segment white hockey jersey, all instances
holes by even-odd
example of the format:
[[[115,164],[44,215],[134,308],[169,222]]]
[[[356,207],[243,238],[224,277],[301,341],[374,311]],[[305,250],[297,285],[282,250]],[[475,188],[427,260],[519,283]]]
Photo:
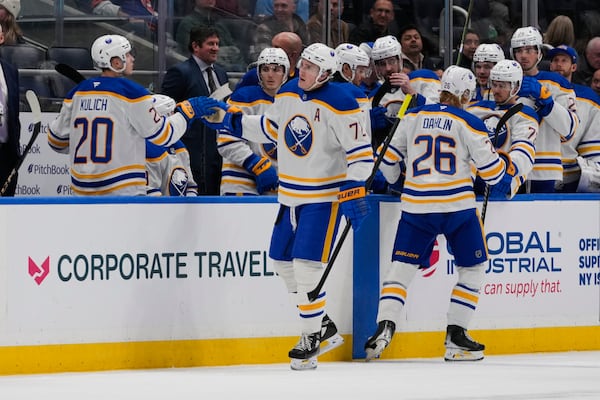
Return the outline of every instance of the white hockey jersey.
[[[471,166],[474,163],[482,179],[490,184],[495,184],[504,176],[505,163],[494,150],[484,123],[468,112],[449,105],[433,104],[410,109],[399,123],[385,155],[380,168],[388,182],[396,182],[400,176],[399,162],[403,160],[406,165],[406,176],[401,197],[403,211],[420,214],[438,212],[452,212],[476,207]]]
[[[326,84],[320,88],[306,92],[298,87],[298,80],[294,79],[284,85],[276,96],[275,101],[263,116],[252,116],[244,115],[242,119],[243,137],[251,141],[277,143],[278,153],[279,181],[278,199],[280,203],[291,207],[309,203],[336,202],[340,187],[347,181],[365,181],[370,175],[374,161],[370,139],[363,125],[363,117],[356,99],[340,85],[332,82]]]
[[[578,156],[598,162],[600,159],[600,98],[590,87],[574,84],[576,99],[577,112],[580,122],[576,132],[570,140],[562,142],[562,161],[564,170],[563,175],[563,183],[567,184],[577,181],[581,173],[581,169],[577,161]]]
[[[160,146],[167,146],[177,141],[185,132],[187,125],[185,118],[178,113],[168,117],[159,116],[154,109],[151,94],[140,85],[125,78],[98,77],[84,80],[70,92],[64,100],[60,113],[50,124],[48,132],[48,144],[56,151],[70,154],[71,168],[71,185],[74,193],[81,195],[146,195],[145,138]]]
[[[273,166],[277,167],[277,146],[272,143],[257,143],[238,138],[230,134],[225,130],[220,130],[217,136],[217,149],[223,158],[220,195],[259,195],[257,189],[254,175],[243,167],[244,161],[253,154],[260,156],[265,156],[269,158]],[[229,104],[238,108],[248,115],[262,115],[273,104],[274,98],[268,94],[258,85],[240,87],[234,91],[228,101]],[[275,190],[263,194],[276,194]]]
[[[146,141],[147,190],[149,196],[198,196],[198,187],[194,179],[191,171],[189,153],[181,140],[167,147],[158,146],[149,141]]]
[[[467,111],[481,119],[487,127],[492,143],[496,145],[496,148],[508,153],[511,157],[513,164],[517,167],[518,174],[512,185],[511,195],[515,195],[520,185],[524,183],[528,175],[532,170],[535,158],[535,143],[539,128],[539,117],[535,111],[531,107],[524,105],[522,110],[508,119],[504,127],[500,129],[496,139],[495,129],[498,122],[503,115],[512,105],[508,104],[499,106],[493,101],[481,101],[469,107]]]

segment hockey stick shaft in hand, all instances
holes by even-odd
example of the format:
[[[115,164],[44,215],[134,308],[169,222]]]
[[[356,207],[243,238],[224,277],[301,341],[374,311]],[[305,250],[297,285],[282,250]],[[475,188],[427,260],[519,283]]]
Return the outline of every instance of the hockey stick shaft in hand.
[[[60,74],[68,78],[77,84],[85,80],[85,77],[78,71],[74,68],[67,64],[61,63],[55,64],[55,70]]]
[[[498,145],[498,139],[500,131],[511,117],[521,111],[523,107],[523,103],[515,103],[512,107],[508,109],[500,119],[497,124],[494,130],[494,149],[497,149]],[[482,208],[481,215],[482,224],[484,224],[490,193],[490,185],[486,183],[484,191],[484,196]]]
[[[41,109],[38,98],[32,90],[28,90],[26,93],[26,98],[32,113],[32,122],[34,125],[31,137],[22,153],[0,190],[0,196],[3,196],[23,163],[25,158],[31,149],[41,129]]]
[[[402,105],[397,114],[397,118],[385,139],[382,145],[380,153],[375,162],[371,173],[366,182],[366,190],[369,190],[385,154],[400,122],[406,111],[412,102],[414,97],[408,93],[405,98]],[[308,297],[311,302],[315,300],[320,293],[329,274],[350,230],[351,226],[350,222],[347,220],[344,228],[326,266],[318,284],[312,291],[308,293]]]

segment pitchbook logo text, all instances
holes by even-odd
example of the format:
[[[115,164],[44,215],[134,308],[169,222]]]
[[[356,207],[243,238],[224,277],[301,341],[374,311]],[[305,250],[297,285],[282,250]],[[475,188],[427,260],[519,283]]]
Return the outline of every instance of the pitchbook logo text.
[[[30,256],[28,259],[28,270],[29,274],[39,286],[48,275],[50,271],[50,257],[47,257],[42,263],[39,267],[34,260],[33,261]]]

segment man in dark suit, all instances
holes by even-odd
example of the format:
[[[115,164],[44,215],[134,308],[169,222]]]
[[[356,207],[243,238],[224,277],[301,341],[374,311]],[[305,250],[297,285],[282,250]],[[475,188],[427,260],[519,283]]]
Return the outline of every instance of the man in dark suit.
[[[191,30],[188,48],[192,56],[187,60],[176,65],[168,70],[164,78],[161,92],[179,102],[191,97],[208,96],[217,88],[228,83],[228,78],[225,70],[216,64],[219,48],[219,37],[216,29],[208,27],[199,27]],[[199,121],[195,121],[189,127],[182,139],[189,152],[191,168],[194,180],[198,183],[198,195],[219,195],[222,159],[217,150],[216,132],[208,128]]]
[[[19,87],[18,70],[12,65],[4,60],[0,59],[0,188],[4,184],[20,155],[20,131],[21,127],[19,119]],[[15,175],[6,191],[3,196],[14,196],[17,183],[17,175]],[[4,44],[4,35],[0,25],[0,45]]]

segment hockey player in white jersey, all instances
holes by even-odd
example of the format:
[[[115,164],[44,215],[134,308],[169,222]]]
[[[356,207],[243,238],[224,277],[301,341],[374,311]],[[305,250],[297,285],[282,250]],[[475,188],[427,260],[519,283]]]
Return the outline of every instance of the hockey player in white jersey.
[[[198,192],[198,188],[193,178],[190,166],[189,154],[187,149],[181,139],[167,147],[160,146],[156,145],[149,140],[146,140],[147,195],[151,196],[197,196]],[[175,113],[176,103],[172,98],[159,94],[153,94],[153,106],[158,115],[167,117]]]
[[[525,76],[519,94],[521,101],[534,107],[541,118],[540,127],[536,142],[536,156],[534,166],[527,180],[527,192],[534,193],[551,193],[555,191],[555,183],[563,179],[563,171],[561,159],[561,142],[571,140],[577,129],[579,122],[576,112],[575,94],[570,83],[563,77],[557,73],[538,70],[538,64],[543,57],[542,48],[542,36],[536,28],[530,26],[517,29],[511,39],[511,57],[521,65]]]
[[[285,84],[276,96],[273,104],[262,116],[228,112],[222,122],[206,124],[217,129],[226,129],[251,141],[276,143],[278,147],[279,186],[278,199],[281,204],[272,235],[269,253],[276,271],[284,280],[297,305],[302,334],[298,343],[289,353],[292,369],[316,369],[320,343],[327,330],[322,321],[325,314],[326,292],[322,291],[313,301],[307,296],[317,285],[330,255],[342,213],[356,231],[371,210],[365,198],[365,182],[371,172],[374,162],[370,139],[364,127],[360,108],[355,98],[348,92],[329,82],[338,66],[334,50],[323,44],[315,43],[304,49],[299,64],[299,77]]]
[[[134,58],[131,54],[131,45],[127,39],[118,35],[104,35],[95,40],[91,49],[91,55],[96,68],[102,70],[101,76],[84,80],[75,87],[65,98],[59,116],[49,125],[48,140],[50,147],[59,152],[70,154],[71,174],[71,185],[73,192],[79,195],[146,195],[145,140],[149,140],[160,146],[167,146],[177,141],[184,133],[189,122],[201,116],[214,114],[217,101],[206,97],[193,98],[178,104],[175,114],[164,118],[154,110],[152,97],[148,90],[123,76],[131,75],[134,65]]]
[[[501,47],[497,44],[480,44],[477,48],[473,56],[472,70],[476,77],[477,81],[477,87],[473,101],[489,100],[493,100],[493,96],[491,94],[489,79],[491,69],[500,61],[505,59],[504,53]]]
[[[389,183],[395,182],[400,176],[400,161],[404,160],[407,167],[405,183],[401,197],[402,213],[399,221],[390,264],[383,274],[377,321],[377,331],[366,341],[365,348],[367,361],[379,356],[389,344],[400,321],[402,309],[407,298],[407,290],[421,264],[428,262],[434,241],[438,234],[444,234],[453,252],[457,266],[458,278],[452,291],[448,310],[445,361],[482,360],[485,346],[473,340],[466,332],[476,307],[488,257],[482,224],[477,211],[471,175],[471,165],[475,165],[483,179],[492,185],[513,179],[514,173],[510,155],[497,153],[494,149],[483,122],[463,109],[469,102],[475,89],[475,78],[471,70],[451,65],[443,74],[441,82],[440,104],[424,105],[410,109],[399,123],[380,167]]]
[[[515,168],[515,178],[506,185],[498,184],[491,187],[490,197],[500,199],[512,198],[523,183],[532,169],[535,157],[535,142],[539,128],[539,116],[531,107],[524,105],[521,111],[509,118],[504,126],[500,128],[496,135],[495,129],[498,122],[505,112],[516,104],[518,100],[518,95],[523,77],[523,72],[520,64],[513,60],[500,60],[490,71],[489,81],[490,91],[494,101],[480,101],[466,109],[482,120],[487,127],[492,141],[497,149],[509,154]],[[475,183],[475,194],[484,194],[484,188],[479,179]]]
[[[578,161],[578,156],[590,163],[600,163],[600,97],[588,86],[573,84],[576,97],[577,114],[580,120],[579,126],[572,139],[562,143],[563,182],[557,186],[557,191],[569,193],[577,192],[582,170]],[[551,60],[550,70],[560,74],[570,82],[573,74],[577,68],[577,54],[574,48],[564,45],[558,45],[547,54]],[[588,191],[588,188],[581,188],[582,191]]]
[[[249,195],[276,194],[278,180],[276,167],[277,163],[277,146],[272,143],[256,143],[247,141],[233,135],[225,130],[220,130],[217,137],[218,150],[223,158],[221,184],[220,191],[221,195]],[[259,85],[244,86],[236,89],[228,100],[230,105],[238,108],[247,115],[262,115],[273,103],[274,97],[279,89],[285,82],[289,73],[290,65],[289,60],[283,49],[270,47],[261,51],[256,64]]]
[[[374,43],[371,55],[375,65],[375,70],[379,78],[385,81],[372,98],[373,111],[371,115],[374,124],[379,128],[373,131],[373,140],[375,149],[382,143],[393,123],[406,95],[410,94],[415,97],[417,105],[436,103],[439,98],[440,82],[438,77],[433,71],[424,69],[414,71],[407,73],[403,72],[401,46],[398,40],[392,34],[377,39]],[[385,112],[382,116],[378,107],[383,107]]]

